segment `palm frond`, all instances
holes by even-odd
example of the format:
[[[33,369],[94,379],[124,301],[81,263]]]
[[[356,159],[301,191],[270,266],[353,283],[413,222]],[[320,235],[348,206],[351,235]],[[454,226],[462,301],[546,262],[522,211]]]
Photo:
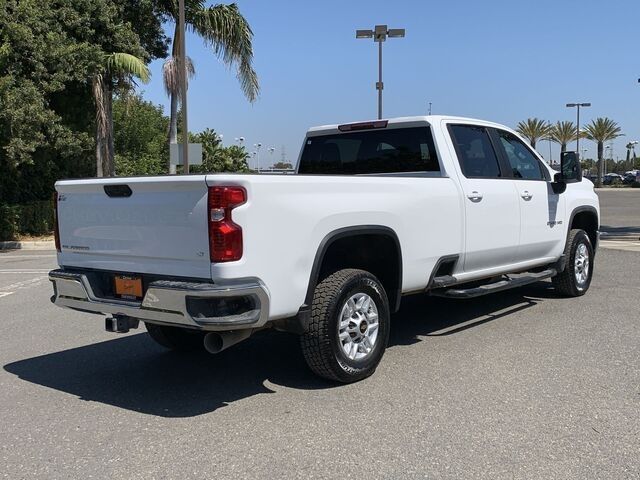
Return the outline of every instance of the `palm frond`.
[[[585,125],[583,132],[585,137],[596,142],[606,142],[622,136],[621,129],[616,122],[606,117],[598,117],[589,124]]]
[[[106,55],[105,63],[107,70],[115,74],[120,75],[135,77],[139,78],[144,83],[148,83],[152,74],[144,61],[133,55],[126,53],[113,53]]]
[[[554,125],[550,127],[548,134],[548,139],[558,144],[565,145],[571,141],[576,139],[577,131],[576,126],[573,122],[569,121],[561,121],[563,122],[558,122]]]
[[[252,45],[253,33],[247,21],[239,11],[236,4],[219,4],[210,7],[194,8],[188,13],[187,24],[189,28],[203,38],[206,43],[212,48],[214,53],[228,66],[236,65],[238,78],[242,90],[249,101],[254,102],[259,93],[258,77],[252,66],[253,58],[253,49]]]
[[[551,127],[548,122],[537,118],[530,118],[525,121],[519,122],[516,127],[516,131],[529,140],[532,145],[535,145],[536,141],[540,139],[547,138],[549,135]]]
[[[180,86],[181,86],[179,65],[179,59],[175,57],[170,57],[163,63],[163,80],[165,91],[168,96],[175,95],[180,95],[181,91]],[[186,61],[187,73],[187,82],[195,76],[195,69],[192,61],[190,57],[187,57]]]

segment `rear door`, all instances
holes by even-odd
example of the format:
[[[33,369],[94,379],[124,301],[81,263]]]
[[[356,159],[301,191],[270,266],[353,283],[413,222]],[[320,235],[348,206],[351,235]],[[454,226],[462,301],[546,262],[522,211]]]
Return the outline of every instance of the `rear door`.
[[[61,247],[59,262],[62,266],[89,268],[121,272],[154,273],[186,277],[211,278],[209,253],[207,211],[207,187],[204,176],[190,176],[172,177],[161,177],[119,178],[72,181],[62,181],[55,184],[58,195],[58,212]]]
[[[472,272],[511,264],[516,262],[520,231],[520,211],[513,182],[498,155],[490,132],[486,127],[468,124],[453,124],[448,127],[456,152],[461,173],[460,178],[464,197],[465,213],[465,249],[464,272]]]
[[[549,173],[538,158],[524,142],[515,135],[505,130],[495,129],[496,135],[499,140],[499,148],[507,160],[512,171],[521,215],[520,232],[520,244],[517,255],[518,261],[527,261],[559,256],[564,248],[564,236],[562,223],[564,208],[564,197],[553,192],[550,183],[551,179]]]

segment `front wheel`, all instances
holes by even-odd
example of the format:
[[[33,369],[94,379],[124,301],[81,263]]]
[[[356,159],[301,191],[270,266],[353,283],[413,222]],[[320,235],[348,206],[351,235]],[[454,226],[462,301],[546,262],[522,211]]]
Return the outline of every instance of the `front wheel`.
[[[310,323],[308,329],[301,337],[301,344],[304,357],[311,370],[319,376],[332,380],[348,383],[361,380],[369,376],[374,372],[382,358],[388,342],[390,322],[389,306],[386,292],[376,277],[366,271],[353,269],[346,269],[334,273],[318,284],[314,292]]]
[[[565,249],[565,256],[567,263],[564,270],[552,279],[553,284],[557,291],[562,294],[567,296],[574,297],[584,295],[588,289],[590,285],[593,273],[593,265],[594,251],[590,240],[587,234],[584,230],[574,229],[570,231]]]

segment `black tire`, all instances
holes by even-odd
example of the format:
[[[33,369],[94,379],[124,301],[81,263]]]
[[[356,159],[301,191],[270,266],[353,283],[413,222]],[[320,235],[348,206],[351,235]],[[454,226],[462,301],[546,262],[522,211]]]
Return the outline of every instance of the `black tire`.
[[[386,292],[376,277],[366,271],[354,269],[345,269],[332,274],[317,285],[314,292],[310,323],[307,330],[301,337],[301,346],[304,357],[311,370],[318,375],[327,379],[347,383],[359,381],[374,373],[384,354],[389,339],[390,318],[389,307]],[[339,337],[339,331],[342,310],[351,297],[358,294],[367,294],[374,303],[378,314],[378,331],[373,346],[363,359],[349,358]]]
[[[186,352],[191,351],[204,350],[204,333],[194,330],[183,328],[158,325],[145,322],[145,326],[152,339],[162,346],[168,349]]]
[[[560,294],[571,297],[583,296],[589,288],[592,279],[594,263],[594,251],[590,240],[587,234],[584,230],[576,229],[572,229],[569,234],[565,248],[565,253],[566,265],[564,270],[551,279],[555,288]],[[585,248],[587,253],[588,266],[585,280],[581,282],[577,280],[577,272],[580,268],[576,263],[576,256],[579,250]]]

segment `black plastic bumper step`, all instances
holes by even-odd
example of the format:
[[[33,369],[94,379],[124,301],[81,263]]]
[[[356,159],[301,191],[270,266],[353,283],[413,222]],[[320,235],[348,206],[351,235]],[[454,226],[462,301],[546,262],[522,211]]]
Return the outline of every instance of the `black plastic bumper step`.
[[[519,287],[552,277],[557,273],[555,269],[548,269],[540,272],[524,274],[515,278],[511,278],[473,288],[446,288],[434,289],[430,291],[430,295],[451,298],[472,298],[501,291]]]

